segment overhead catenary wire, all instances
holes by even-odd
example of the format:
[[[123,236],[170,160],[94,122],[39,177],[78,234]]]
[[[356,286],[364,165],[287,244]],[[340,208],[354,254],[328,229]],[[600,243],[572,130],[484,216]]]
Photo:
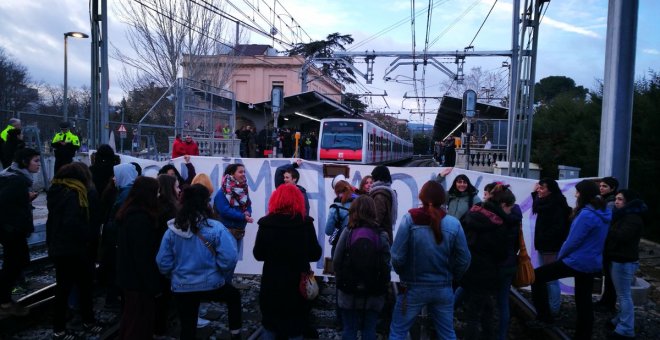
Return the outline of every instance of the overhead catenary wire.
[[[488,13],[479,28],[475,34],[475,35],[469,44],[465,46],[473,46],[473,44],[486,22],[493,10],[498,0],[495,0]]]

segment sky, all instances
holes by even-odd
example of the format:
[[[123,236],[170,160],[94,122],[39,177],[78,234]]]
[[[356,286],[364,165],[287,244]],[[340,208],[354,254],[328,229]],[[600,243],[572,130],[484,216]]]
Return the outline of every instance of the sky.
[[[272,18],[271,9],[288,23],[291,17],[302,27],[303,42],[323,39],[331,33],[351,34],[355,40],[348,51],[392,51],[409,52],[413,50],[413,26],[411,22],[411,3],[415,4],[415,12],[422,11],[415,19],[415,51],[423,51],[426,39],[430,42],[429,51],[450,51],[461,50],[470,43],[492,6],[492,11],[473,43],[474,51],[511,50],[512,0],[431,0],[433,9],[427,31],[429,1],[377,0],[350,1],[346,0],[233,0],[224,7],[237,17],[256,26],[267,27],[259,18],[259,14]],[[0,8],[0,48],[27,68],[32,80],[58,86],[63,85],[64,32],[75,31],[90,33],[88,0],[1,0]],[[605,49],[608,4],[607,0],[552,0],[547,6],[540,26],[536,80],[553,75],[569,76],[585,88],[596,89],[604,75]],[[422,117],[409,111],[435,111],[440,103],[435,99],[428,99],[418,107],[418,102],[403,96],[413,96],[412,85],[383,80],[385,72],[393,59],[380,57],[375,60],[373,85],[362,80],[359,85],[347,87],[349,92],[382,94],[387,92],[387,97],[370,97],[370,108],[384,112],[400,112],[399,117],[419,123]],[[635,74],[637,80],[651,70],[660,71],[660,27],[657,23],[657,15],[660,11],[660,0],[639,0],[639,9]],[[78,88],[90,85],[90,40],[68,38],[68,87]],[[108,2],[109,12],[108,25],[110,43],[126,50],[125,34],[126,26],[115,13],[116,0]],[[430,97],[442,96],[448,77],[432,68],[426,68],[423,95]],[[483,58],[466,58],[465,73],[475,66],[491,72],[502,72],[501,63],[507,59],[503,57]],[[117,102],[124,94],[117,81],[123,65],[110,59],[110,100]],[[405,79],[413,76],[411,67],[401,66],[387,76]],[[248,33],[248,43],[272,44],[272,40],[256,33]],[[274,26],[280,27],[280,38],[290,35],[277,19]],[[359,61],[356,66],[366,73],[366,65]],[[425,122],[432,125],[433,115],[426,115]],[[455,72],[455,64],[444,64]],[[417,78],[421,78],[422,70],[418,67]],[[284,50],[283,46],[275,44],[275,49]]]

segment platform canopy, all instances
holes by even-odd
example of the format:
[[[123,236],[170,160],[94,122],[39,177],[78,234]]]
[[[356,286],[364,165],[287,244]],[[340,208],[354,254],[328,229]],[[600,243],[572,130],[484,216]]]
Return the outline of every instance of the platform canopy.
[[[462,108],[462,98],[447,96],[443,96],[434,125],[433,136],[434,140],[441,140],[460,124],[463,119]],[[478,102],[476,107],[477,113],[474,119],[507,119],[507,115],[508,109],[504,107],[497,105]],[[465,132],[465,124],[454,132],[454,136],[459,136],[461,132]]]

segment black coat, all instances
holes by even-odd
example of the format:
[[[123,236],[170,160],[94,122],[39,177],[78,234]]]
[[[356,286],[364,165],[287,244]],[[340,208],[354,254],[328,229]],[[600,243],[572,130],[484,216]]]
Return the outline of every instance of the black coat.
[[[497,289],[497,285],[491,284],[497,281],[501,263],[507,259],[510,248],[514,247],[509,241],[509,229],[505,220],[507,215],[497,206],[486,201],[482,206],[473,206],[465,216],[463,226],[467,242],[471,255],[471,264],[462,278],[461,285],[466,288],[478,290],[486,290],[493,291]]]
[[[7,142],[2,143],[2,162],[3,168],[8,168],[11,164],[13,160],[16,151],[25,148],[25,143],[21,140],[14,137],[11,139],[8,138]]]
[[[571,213],[571,209],[568,205],[565,197],[561,194],[555,193],[543,198],[538,198],[537,193],[533,192],[531,195],[533,200],[533,213],[537,215],[536,223],[534,233],[534,246],[537,251],[558,252],[566,239],[570,228],[569,217]]]
[[[303,218],[299,216],[292,219],[290,215],[270,214],[258,220],[259,227],[253,251],[256,260],[264,261],[259,299],[262,316],[262,323],[268,330],[290,336],[301,335],[304,327],[307,311],[306,302],[298,290],[300,275],[310,269],[309,262],[320,260],[321,250],[313,224],[313,220],[310,216]]]
[[[638,261],[639,257],[639,244],[644,224],[641,214],[647,212],[647,207],[642,200],[637,199],[630,202],[620,209],[615,209],[613,215],[612,222],[605,242],[604,257],[606,261],[623,262],[631,262]]]
[[[94,190],[87,193],[89,205],[88,209],[82,208],[79,203],[79,196],[77,192],[61,184],[54,184],[49,190],[47,196],[48,218],[46,226],[48,251],[50,256],[92,256],[98,236],[100,221],[98,214],[98,196]]]
[[[0,228],[6,233],[10,233],[28,237],[34,230],[31,201],[29,195],[30,188],[32,185],[32,179],[27,177],[23,172],[10,167],[0,173]]]
[[[118,229],[117,256],[117,285],[124,290],[156,295],[160,292],[161,287],[160,283],[161,277],[155,260],[161,239],[157,226],[157,221],[144,211],[138,210],[128,211],[123,220],[116,220]]]

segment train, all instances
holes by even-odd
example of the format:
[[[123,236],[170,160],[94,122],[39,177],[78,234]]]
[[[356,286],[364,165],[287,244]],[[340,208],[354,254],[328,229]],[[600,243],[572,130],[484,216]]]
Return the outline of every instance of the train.
[[[405,140],[386,130],[372,122],[364,119],[332,118],[321,119],[318,144],[317,157],[318,162],[361,164],[389,164],[412,158],[413,152],[413,146],[412,142]]]

